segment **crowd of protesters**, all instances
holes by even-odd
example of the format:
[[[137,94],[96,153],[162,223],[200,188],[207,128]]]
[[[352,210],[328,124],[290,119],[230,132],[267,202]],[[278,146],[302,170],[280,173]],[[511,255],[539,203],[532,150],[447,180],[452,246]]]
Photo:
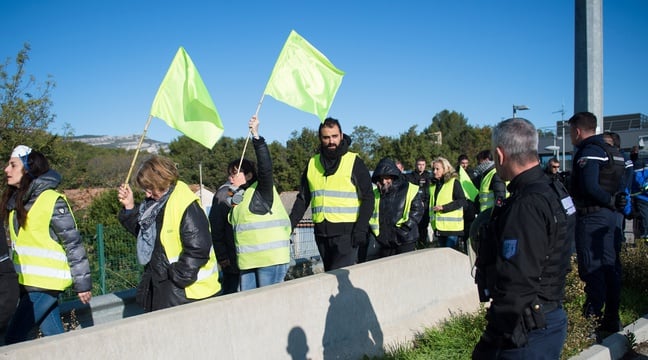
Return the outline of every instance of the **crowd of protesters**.
[[[350,150],[351,138],[345,134],[339,121],[328,117],[318,128],[320,147],[303,169],[299,191],[290,212],[284,208],[273,182],[271,153],[260,132],[256,115],[249,120],[250,135],[258,164],[244,158],[232,160],[228,167],[228,181],[219,189],[209,214],[205,214],[198,199],[180,179],[175,163],[165,157],[151,156],[138,169],[134,183],[146,194],[144,201],[136,205],[130,184],[123,184],[118,190],[119,222],[136,237],[137,258],[145,270],[137,290],[137,301],[147,312],[282,282],[286,275],[290,259],[291,234],[310,206],[316,243],[325,272],[371,260],[432,247],[447,247],[466,253],[476,251],[477,283],[481,301],[490,302],[488,325],[474,351],[473,358],[532,357],[543,350],[558,356],[566,335],[566,319],[562,305],[568,261],[575,253],[586,296],[583,314],[597,322],[596,336],[620,330],[619,308],[622,267],[619,257],[626,219],[634,219],[636,239],[648,239],[648,165],[639,159],[637,149],[625,155],[616,133],[595,134],[596,116],[584,111],[569,119],[571,141],[575,147],[572,170],[568,172],[555,157],[546,161],[543,169],[537,150],[537,130],[529,121],[519,118],[506,119],[495,127],[492,148],[478,152],[471,167],[471,157],[462,153],[454,163],[445,157],[422,153],[409,172],[398,159],[382,158],[374,169],[368,169],[362,159]],[[24,341],[35,325],[45,336],[63,332],[58,309],[58,293],[72,286],[84,304],[91,300],[91,285],[88,261],[66,198],[55,190],[61,179],[41,153],[23,145],[15,148],[6,167],[7,185],[0,213],[11,239],[12,249],[0,247],[0,278],[3,282],[0,330],[6,330],[6,344]]]

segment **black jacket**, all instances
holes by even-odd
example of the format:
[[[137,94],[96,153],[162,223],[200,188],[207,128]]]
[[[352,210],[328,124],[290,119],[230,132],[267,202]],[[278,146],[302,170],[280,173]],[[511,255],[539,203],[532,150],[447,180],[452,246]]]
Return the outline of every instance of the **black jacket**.
[[[411,204],[409,209],[404,209],[410,184],[404,177],[396,166],[392,160],[384,159],[378,163],[371,180],[376,184],[381,176],[390,176],[394,178],[392,185],[388,190],[380,195],[379,210],[379,235],[376,240],[384,247],[393,247],[407,243],[414,242],[419,238],[418,225],[425,211],[427,210],[421,198],[421,193],[417,193]],[[408,221],[396,228],[396,223],[401,219],[403,214],[407,210],[409,211]]]
[[[237,261],[237,256],[232,227],[228,220],[228,217],[231,206],[228,201],[230,183],[228,181],[218,189],[214,196],[211,208],[209,214],[209,219],[211,226],[211,233],[215,254],[223,272],[235,274],[239,272]],[[229,262],[228,266],[223,266],[224,260]]]
[[[253,139],[253,145],[255,150],[255,154],[257,158],[257,176],[240,187],[246,189],[254,183],[258,182],[250,204],[249,209],[252,214],[263,215],[267,213],[271,210],[274,201],[280,201],[280,199],[274,199],[273,191],[274,187],[273,177],[272,162],[269,150],[264,138],[259,136],[259,139]]]
[[[568,234],[574,231],[567,219],[566,212],[548,177],[538,165],[516,176],[508,186],[511,196],[505,200],[503,206],[494,208],[491,221],[494,227],[482,247],[476,264],[478,268],[489,271],[489,288],[492,299],[487,330],[492,336],[508,338],[513,337],[520,325],[525,309],[533,303],[561,302],[564,298],[565,278],[570,268],[571,243],[568,237],[561,238],[559,234]]]
[[[426,170],[422,173],[418,173],[416,169],[410,173],[406,174],[406,179],[410,182],[420,187],[421,200],[423,201],[426,206],[429,204],[430,195],[429,193],[429,189],[433,179],[433,177],[430,171]]]
[[[352,183],[355,184],[358,196],[361,203],[357,220],[355,223],[332,223],[325,220],[321,223],[315,224],[315,235],[325,237],[338,236],[344,234],[349,234],[354,233],[353,238],[365,238],[369,228],[369,220],[373,214],[374,206],[374,198],[373,189],[369,172],[365,164],[360,157],[356,157],[351,176]],[[311,194],[307,178],[308,164],[302,174],[300,189],[293,206],[290,217],[293,230],[302,218],[311,200]],[[339,165],[339,160],[348,150],[351,141],[349,137],[345,135],[339,147],[337,161],[328,161],[324,155],[320,156],[321,161],[327,174],[335,174]]]
[[[160,233],[164,219],[165,207],[161,209],[156,219],[156,225],[157,233],[153,252],[149,263],[145,265],[145,272],[141,281],[150,281],[153,288],[151,310],[156,310],[187,303],[193,301],[186,297],[185,288],[195,282],[200,268],[208,262],[212,244],[207,217],[197,200],[188,206],[184,211],[180,225],[180,238],[182,245],[182,251],[177,262],[170,264],[160,240]],[[122,209],[119,214],[119,221],[128,231],[137,236],[139,232],[139,203],[131,210]]]

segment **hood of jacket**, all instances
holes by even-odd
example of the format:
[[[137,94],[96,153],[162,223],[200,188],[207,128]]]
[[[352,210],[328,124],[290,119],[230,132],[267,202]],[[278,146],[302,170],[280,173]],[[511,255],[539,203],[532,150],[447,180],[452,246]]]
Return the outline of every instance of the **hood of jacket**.
[[[371,179],[373,183],[377,183],[382,176],[389,176],[395,179],[399,179],[401,175],[401,171],[397,167],[391,159],[384,158],[379,161],[372,175],[372,179]]]

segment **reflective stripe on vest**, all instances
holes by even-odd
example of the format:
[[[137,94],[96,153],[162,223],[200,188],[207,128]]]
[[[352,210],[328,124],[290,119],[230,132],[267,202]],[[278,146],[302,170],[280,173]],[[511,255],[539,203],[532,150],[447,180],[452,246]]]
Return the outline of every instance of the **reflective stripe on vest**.
[[[431,198],[429,210],[432,228],[436,230],[447,231],[462,231],[464,226],[463,211],[463,207],[452,211],[443,213],[439,211],[433,211],[432,209],[437,203],[442,205],[447,204],[453,201],[454,183],[458,180],[455,178],[452,179],[442,184],[438,195],[436,199],[433,198],[436,190],[436,185],[431,185],[430,190]]]
[[[408,188],[405,200],[405,203],[402,216],[395,225],[398,227],[407,222],[409,218],[409,214],[413,200],[420,190],[419,186],[409,183],[408,184]],[[374,191],[375,201],[374,212],[371,217],[369,222],[370,228],[376,237],[379,236],[379,215],[380,193],[377,187]]]
[[[260,215],[250,212],[249,207],[258,184],[256,181],[246,190],[241,203],[234,207],[231,212],[230,219],[233,228],[239,268],[243,270],[258,268],[281,264],[290,263],[290,245],[291,225],[289,217],[274,186],[273,189],[273,202],[272,209],[264,215]]]
[[[480,212],[484,211],[490,208],[494,207],[494,192],[490,188],[491,183],[493,177],[496,172],[496,168],[492,168],[484,177],[481,182],[479,194]]]
[[[495,200],[494,193],[491,188],[492,179],[496,173],[496,169],[494,168],[484,176],[480,185],[479,199],[480,205],[480,212],[482,212],[495,206]],[[510,194],[507,189],[504,197],[508,198]],[[504,183],[508,186],[508,180]]]
[[[348,152],[341,157],[339,166],[335,173],[328,176],[324,176],[324,169],[320,161],[320,153],[310,159],[307,170],[307,178],[311,195],[311,202],[312,218],[314,223],[321,223],[325,220],[334,223],[352,223],[356,221],[358,216],[360,201],[358,197],[356,188],[351,179],[353,168],[357,154]]]
[[[170,195],[165,207],[162,228],[160,232],[160,240],[170,263],[177,262],[183,250],[180,235],[180,227],[183,215],[190,204],[199,199],[189,188],[183,181],[177,181],[176,185],[173,191]],[[187,298],[192,299],[202,299],[213,295],[219,291],[221,287],[218,278],[218,268],[213,246],[210,246],[209,259],[206,264],[200,268],[195,282],[184,289]]]
[[[45,190],[38,197],[28,212],[25,224],[21,226],[20,231],[16,234],[14,225],[15,209],[9,213],[9,231],[14,247],[13,260],[20,284],[45,289],[62,291],[72,285],[72,278],[65,250],[59,242],[51,237],[49,228],[56,201],[60,197],[67,201],[63,195],[53,190]]]

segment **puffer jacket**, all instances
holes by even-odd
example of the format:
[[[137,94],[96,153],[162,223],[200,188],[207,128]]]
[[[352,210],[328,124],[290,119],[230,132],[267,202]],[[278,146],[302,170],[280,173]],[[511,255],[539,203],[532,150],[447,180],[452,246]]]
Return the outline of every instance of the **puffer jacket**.
[[[386,159],[382,159],[376,167],[372,176],[372,182],[377,183],[381,176],[390,176],[394,178],[392,185],[386,192],[380,195],[379,210],[379,235],[376,240],[383,246],[391,247],[401,245],[405,243],[414,242],[419,238],[418,224],[427,210],[419,192],[414,198],[410,207],[408,220],[400,226],[396,228],[396,223],[402,218],[405,208],[407,194],[410,183],[405,178],[392,160]]]
[[[51,219],[50,226],[50,236],[60,242],[65,250],[73,282],[73,290],[78,293],[92,290],[92,283],[89,263],[85,249],[82,243],[81,236],[77,228],[76,223],[68,203],[60,196],[56,202]],[[28,212],[40,194],[44,191],[50,189],[55,189],[61,183],[61,175],[57,172],[53,170],[49,171],[33,180],[28,191],[25,195],[25,208]],[[9,199],[7,210],[9,211],[15,209],[16,198]],[[17,217],[14,217],[14,230],[19,233],[20,227],[17,221]],[[32,287],[24,287],[28,291],[43,291],[48,289],[40,289]]]
[[[184,289],[195,282],[200,268],[208,262],[212,243],[207,217],[197,201],[193,201],[184,211],[180,225],[180,236],[183,249],[177,261],[170,264],[160,240],[160,233],[163,223],[166,205],[160,210],[156,218],[156,235],[154,249],[149,263],[145,265],[145,269],[142,281],[152,281],[153,295],[151,301],[151,310],[156,310],[192,302],[193,300],[187,298]],[[139,203],[131,210],[122,209],[118,217],[120,222],[128,231],[137,236],[139,232]]]

